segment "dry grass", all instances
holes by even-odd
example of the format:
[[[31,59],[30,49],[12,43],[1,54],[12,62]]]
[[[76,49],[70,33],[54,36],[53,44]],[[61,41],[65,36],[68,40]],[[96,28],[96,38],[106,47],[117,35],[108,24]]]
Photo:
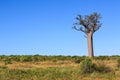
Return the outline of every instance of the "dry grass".
[[[75,67],[79,65],[80,64],[75,64],[74,62],[68,61],[60,61],[54,62],[50,61],[46,61],[44,62],[12,62],[12,64],[9,64],[7,65],[9,69],[25,69],[38,68],[42,68],[55,67]],[[4,62],[0,62],[0,66],[4,65]]]
[[[77,69],[79,69],[80,64],[77,64],[72,61],[54,61],[56,62],[52,61],[45,61],[41,62],[12,62],[12,64],[8,64],[7,67],[10,69],[28,69],[39,68],[46,69],[50,67],[55,68],[65,68],[69,67],[71,69],[75,70],[77,73]],[[116,80],[120,80],[120,69],[116,69],[117,61],[115,60],[93,60],[93,63],[98,64],[99,63],[103,63],[107,66],[109,66],[113,71],[114,69],[114,71],[116,78],[116,79],[115,78],[111,79],[111,80]],[[99,74],[95,73],[95,75],[94,79],[92,79],[90,78],[91,74],[87,76],[83,77],[76,75],[72,76],[78,79],[79,80],[110,80],[110,79],[108,78],[113,76],[114,77],[113,73]],[[0,62],[0,66],[6,65],[4,63],[4,62]],[[67,80],[69,79],[64,79]],[[97,74],[97,78],[96,76]]]
[[[92,61],[96,64],[101,63],[106,65],[107,66],[108,66],[113,69],[116,68],[117,62],[116,60],[94,60]]]
[[[80,65],[81,64],[77,64],[71,61],[59,61],[55,62],[51,61],[45,61],[41,62],[12,62],[12,64],[8,64],[8,66],[7,64],[8,68],[13,69],[22,69],[25,68],[23,69],[37,68],[42,68],[55,67],[76,67]],[[99,63],[103,63],[107,66],[108,66],[113,69],[117,67],[116,66],[117,62],[114,60],[93,60],[94,63],[98,64]],[[4,64],[4,62],[0,62],[0,66],[3,66]]]

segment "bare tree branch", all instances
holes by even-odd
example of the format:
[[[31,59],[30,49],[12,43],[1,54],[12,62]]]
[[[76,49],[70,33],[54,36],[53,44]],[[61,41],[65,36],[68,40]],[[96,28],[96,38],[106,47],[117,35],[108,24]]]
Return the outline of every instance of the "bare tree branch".
[[[85,33],[86,35],[87,33],[87,31],[85,29],[84,31],[82,27],[78,28],[75,26],[72,27],[72,28],[78,31],[81,31]]]
[[[90,32],[91,31],[95,32],[96,31],[100,28],[102,24],[100,23],[99,19],[101,18],[100,15],[101,14],[94,13],[90,15],[85,15],[83,18],[81,15],[77,15],[76,20],[79,21],[74,24],[74,29],[80,31],[84,32],[85,34]],[[84,27],[77,28],[75,27],[78,25],[82,25]],[[84,28],[84,29],[83,30],[83,28]]]

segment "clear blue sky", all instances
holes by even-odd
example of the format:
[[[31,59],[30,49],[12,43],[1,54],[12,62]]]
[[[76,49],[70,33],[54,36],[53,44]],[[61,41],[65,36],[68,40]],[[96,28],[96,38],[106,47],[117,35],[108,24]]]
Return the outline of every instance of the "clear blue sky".
[[[73,23],[76,22],[75,18],[78,14],[85,15],[90,14],[94,12],[96,12],[100,13],[102,17],[101,21],[103,24],[101,28],[94,34],[94,47],[95,55],[119,55],[120,53],[120,36],[119,38],[120,32],[120,0],[0,0],[0,55],[12,55],[10,54],[17,55],[32,55],[36,54],[45,55],[80,55],[78,56],[84,55],[88,55],[87,48],[87,41],[85,37],[84,38],[84,33],[73,30],[72,27]]]

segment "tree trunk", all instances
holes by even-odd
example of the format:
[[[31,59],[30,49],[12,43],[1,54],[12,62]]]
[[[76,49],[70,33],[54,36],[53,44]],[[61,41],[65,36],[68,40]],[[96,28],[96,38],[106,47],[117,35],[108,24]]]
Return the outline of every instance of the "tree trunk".
[[[92,35],[93,37],[93,32],[91,31],[87,34],[88,46],[88,53],[90,58],[93,58],[94,57],[93,44],[93,40]]]

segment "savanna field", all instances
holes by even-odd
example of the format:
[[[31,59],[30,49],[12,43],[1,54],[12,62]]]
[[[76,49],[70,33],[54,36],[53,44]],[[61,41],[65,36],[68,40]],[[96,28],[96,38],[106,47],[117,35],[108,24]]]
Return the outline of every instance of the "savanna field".
[[[120,80],[120,56],[99,56],[92,59],[87,58],[89,57],[81,56],[83,57],[77,56],[50,56],[32,55],[12,55],[8,56],[2,55],[0,57],[0,80]]]

